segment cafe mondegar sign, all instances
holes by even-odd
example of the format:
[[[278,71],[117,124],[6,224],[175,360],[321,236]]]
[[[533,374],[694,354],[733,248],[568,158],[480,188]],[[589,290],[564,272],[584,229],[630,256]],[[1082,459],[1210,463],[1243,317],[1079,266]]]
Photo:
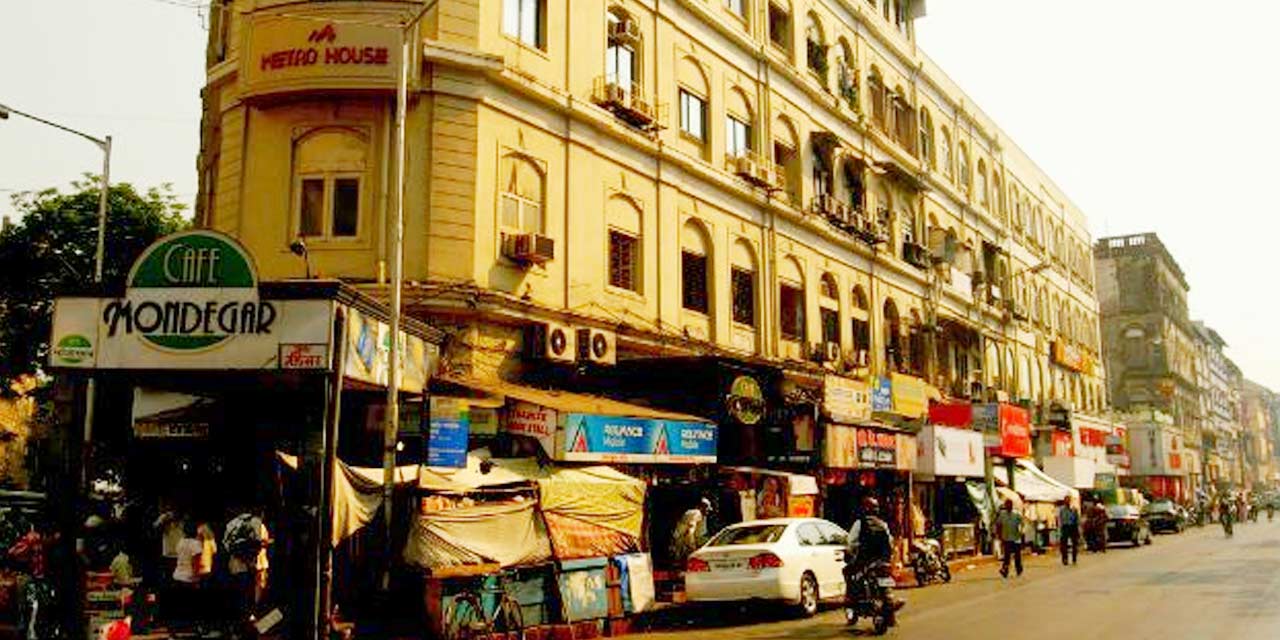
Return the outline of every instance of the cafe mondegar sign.
[[[256,271],[252,258],[238,242],[223,234],[205,229],[177,233],[156,241],[142,253],[130,271],[123,298],[60,298],[56,302],[49,360],[52,367],[114,369],[327,369],[330,363],[334,305],[331,300],[269,300],[260,298]]]

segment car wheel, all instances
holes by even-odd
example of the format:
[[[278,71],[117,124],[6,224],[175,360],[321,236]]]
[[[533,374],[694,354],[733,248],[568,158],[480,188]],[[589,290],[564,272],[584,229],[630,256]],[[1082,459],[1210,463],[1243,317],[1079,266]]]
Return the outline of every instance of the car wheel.
[[[946,562],[943,562],[941,568],[941,575],[944,583],[948,583],[951,582],[952,576],[950,571],[949,566]]]
[[[805,573],[801,579],[799,601],[799,613],[805,617],[812,617],[818,612],[819,600],[819,595],[818,586],[815,577],[809,573]]]

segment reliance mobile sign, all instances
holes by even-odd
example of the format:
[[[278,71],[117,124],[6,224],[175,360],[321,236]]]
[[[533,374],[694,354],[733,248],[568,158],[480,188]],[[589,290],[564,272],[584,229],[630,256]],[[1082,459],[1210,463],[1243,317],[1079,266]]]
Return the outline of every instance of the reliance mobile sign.
[[[257,277],[251,257],[235,240],[214,231],[197,230],[170,235],[155,242],[142,253],[129,274],[125,295],[120,298],[59,298],[55,304],[50,366],[67,368],[140,369],[281,369],[281,353],[293,353],[303,344],[309,357],[291,363],[290,368],[328,369],[330,358],[334,304],[328,300],[260,300]]]
[[[712,463],[716,462],[717,428],[711,423],[571,413],[566,415],[563,433],[562,459],[568,461],[631,463]]]

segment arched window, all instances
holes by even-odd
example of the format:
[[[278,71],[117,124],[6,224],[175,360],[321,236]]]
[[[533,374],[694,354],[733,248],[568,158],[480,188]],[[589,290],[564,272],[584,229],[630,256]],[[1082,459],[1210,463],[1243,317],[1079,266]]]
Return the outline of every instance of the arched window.
[[[805,294],[803,270],[798,261],[793,257],[788,257],[779,262],[779,330],[783,340],[803,343],[806,339]]]
[[[887,93],[880,71],[872,65],[868,79],[872,116],[873,122],[883,131],[888,132],[886,112]]]
[[[853,158],[849,158],[843,164],[844,184],[849,205],[857,212],[865,212],[866,202],[865,184],[863,176],[864,167],[861,162]]]
[[[936,169],[936,162],[933,133],[933,126],[931,116],[929,112],[926,108],[922,107],[919,113],[919,144],[921,156],[924,160],[927,168],[931,170]]]
[[[949,130],[944,126],[941,131],[939,142],[938,157],[944,176],[949,180],[953,179],[954,175],[954,168],[952,144]]]
[[[841,343],[839,315],[839,291],[835,276],[829,272],[823,274],[820,280],[819,293],[819,306],[822,336],[822,343]]]
[[[614,7],[607,12],[606,73],[606,82],[617,86],[627,93],[638,92],[637,82],[640,77],[639,58],[636,53],[639,46],[638,27],[628,14],[620,8]],[[619,28],[625,24],[630,28]]]
[[[1005,194],[1003,190],[1002,183],[998,170],[993,167],[992,171],[991,182],[992,201],[991,206],[996,214],[998,219],[1003,223],[1007,222],[1007,215]]]
[[[347,240],[356,238],[367,224],[362,225],[361,220],[367,198],[363,188],[367,182],[368,160],[368,137],[364,132],[346,128],[323,128],[308,133],[295,141],[293,158],[294,220],[294,234],[302,237],[332,240]]]
[[[735,87],[727,93],[726,108],[726,156],[731,157],[741,157],[750,155],[754,147],[753,130],[754,117],[750,102],[746,95],[741,88]]]
[[[755,251],[746,240],[739,240],[734,243],[731,258],[731,279],[732,319],[734,323],[756,328],[757,284],[757,271]]]
[[[616,196],[607,201],[608,249],[609,286],[638,293],[642,292],[642,220],[640,207],[628,197]]]
[[[884,303],[883,308],[885,331],[885,357],[886,365],[889,371],[903,371],[905,367],[905,355],[903,351],[901,324],[899,313],[896,304],[892,298],[887,298]]]
[[[678,96],[680,132],[683,138],[692,142],[699,146],[703,154],[708,140],[707,123],[708,103],[710,92],[707,77],[698,61],[690,57],[686,57],[680,61],[678,69]]]
[[[968,192],[972,187],[972,179],[969,154],[967,146],[964,142],[960,142],[958,149],[958,155],[957,159],[958,169],[958,177],[962,191]]]
[[[711,242],[704,225],[694,219],[689,219],[684,225],[682,232],[681,263],[682,301],[684,309],[704,314],[709,314],[712,291],[709,266],[711,253]]]
[[[786,178],[786,187],[788,198],[793,205],[800,205],[801,164],[799,154],[799,134],[788,117],[779,116],[774,127],[774,145],[773,149],[774,161],[784,171]]]
[[[875,204],[876,210],[876,223],[880,232],[887,236],[892,232],[892,201],[888,190],[882,183],[877,193],[877,200]]]
[[[851,109],[859,110],[858,85],[858,76],[852,50],[847,40],[842,36],[838,42],[836,54],[837,56],[836,67],[838,75],[838,86],[839,92]]]
[[[526,157],[516,154],[508,154],[502,158],[500,176],[503,181],[500,199],[500,226],[503,230],[515,233],[543,233],[544,179],[540,167]]]
[[[871,348],[870,337],[870,320],[868,299],[861,285],[857,285],[853,289],[851,295],[851,327],[854,346],[855,351],[869,354]],[[858,364],[862,366],[868,366],[864,359]],[[863,358],[868,356],[857,356]]]
[[[814,12],[810,12],[807,16],[805,35],[806,35],[806,61],[810,71],[819,76],[821,84],[826,87],[828,66],[828,49],[820,20]]]
[[[990,195],[988,189],[988,182],[985,161],[980,158],[977,162],[977,170],[975,176],[977,194],[981,205],[985,207],[990,207]]]

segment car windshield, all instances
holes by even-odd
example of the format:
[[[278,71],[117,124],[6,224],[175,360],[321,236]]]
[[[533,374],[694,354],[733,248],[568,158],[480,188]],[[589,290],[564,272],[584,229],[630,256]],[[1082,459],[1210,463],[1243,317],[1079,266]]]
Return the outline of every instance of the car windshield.
[[[1137,508],[1130,505],[1109,505],[1106,507],[1109,518],[1119,518],[1132,517],[1137,515]]]
[[[1166,513],[1174,510],[1174,504],[1169,501],[1159,501],[1148,504],[1144,508],[1144,512],[1149,513]]]
[[[770,524],[766,525],[753,525],[734,527],[723,530],[711,540],[708,546],[729,546],[759,544],[770,544],[778,541],[786,528],[786,524]]]

